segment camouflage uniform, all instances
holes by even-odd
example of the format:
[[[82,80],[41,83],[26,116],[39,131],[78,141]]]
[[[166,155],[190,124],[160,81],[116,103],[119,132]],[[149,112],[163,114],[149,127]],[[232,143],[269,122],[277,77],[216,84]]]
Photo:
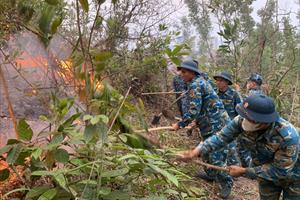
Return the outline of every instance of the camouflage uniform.
[[[252,132],[245,132],[242,128],[242,117],[238,116],[219,132],[218,134],[211,137],[197,147],[201,155],[205,155],[220,149],[238,137],[244,138],[244,145],[250,150],[253,161],[251,167],[246,168],[246,176],[250,178],[254,178],[258,180],[259,186],[260,198],[268,200],[279,199],[282,191],[283,191],[283,199],[300,199],[300,157],[298,157],[299,151],[299,134],[295,128],[288,122],[281,118],[272,124],[267,130]]]
[[[238,138],[237,141],[237,149],[238,155],[240,159],[241,163],[243,167],[247,167],[251,165],[252,160],[250,151],[246,148],[243,145],[244,142],[241,140],[243,140],[242,138]],[[248,92],[248,96],[254,95],[263,94],[263,93],[260,87],[256,88],[254,88],[249,90]]]
[[[180,75],[176,75],[173,79],[173,87],[175,92],[185,92],[187,89],[187,85],[183,79],[182,79]],[[184,96],[182,98],[177,101],[177,105],[181,115],[181,118],[185,112],[186,113],[188,109],[187,106],[187,98],[188,97]],[[181,94],[176,94],[176,99],[180,97]]]
[[[260,87],[256,88],[254,88],[249,90],[248,95],[248,96],[253,95],[263,94],[263,93]]]
[[[230,87],[228,87],[228,89],[224,92],[218,91],[218,95],[220,99],[221,99],[226,110],[230,118],[231,119],[232,119],[238,115],[235,108],[237,104],[241,103],[242,101],[239,93]],[[228,154],[227,165],[239,165],[240,163],[238,156],[237,149],[237,145],[236,141],[234,141],[228,145]]]
[[[183,79],[182,79],[180,75],[176,75],[173,79],[173,88],[175,92],[185,92],[187,89],[187,85]],[[180,100],[177,101],[177,105],[181,115],[182,118],[184,114],[185,113],[188,111],[188,107],[189,103],[187,101],[187,96],[183,96]],[[213,88],[215,87],[215,86],[213,82],[209,77],[207,73],[203,72],[200,73],[202,74],[198,75],[204,78],[204,79],[210,83]],[[181,94],[176,94],[176,99],[180,97]]]
[[[201,76],[196,76],[191,82],[188,86],[189,91],[187,95],[189,104],[188,112],[184,113],[183,120],[177,124],[181,127],[185,127],[195,119],[200,130],[202,137],[204,141],[209,137],[213,135],[220,130],[221,130],[224,125],[230,121],[229,117],[225,110],[223,105],[218,96],[209,83]],[[209,163],[220,166],[225,166],[227,157],[225,149],[220,151],[216,151],[206,156],[202,159]],[[231,187],[233,183],[232,177],[225,173],[213,170],[205,169],[206,173],[211,177],[212,177],[219,182],[223,182],[228,183]]]
[[[216,86],[214,82],[211,80],[206,72],[201,72],[200,75],[201,76],[209,83],[210,83],[214,90],[216,90]]]

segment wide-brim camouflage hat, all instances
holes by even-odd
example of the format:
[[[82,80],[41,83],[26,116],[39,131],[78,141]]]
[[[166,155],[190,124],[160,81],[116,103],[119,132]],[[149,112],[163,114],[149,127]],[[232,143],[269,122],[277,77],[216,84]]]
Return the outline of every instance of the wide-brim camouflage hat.
[[[232,82],[232,76],[227,72],[222,72],[212,77],[216,80],[217,78],[221,78],[227,80],[229,85],[230,85],[234,84]]]
[[[279,118],[280,117],[278,113],[275,109],[275,105],[273,99],[265,95],[252,95],[245,99],[243,103],[239,104],[236,106],[236,110],[241,117],[260,123],[269,123],[276,122]]]
[[[182,61],[179,67],[178,68],[179,70],[183,68],[194,72],[198,74],[199,75],[201,74],[200,70],[198,68],[198,62],[192,59],[187,59],[183,61]]]

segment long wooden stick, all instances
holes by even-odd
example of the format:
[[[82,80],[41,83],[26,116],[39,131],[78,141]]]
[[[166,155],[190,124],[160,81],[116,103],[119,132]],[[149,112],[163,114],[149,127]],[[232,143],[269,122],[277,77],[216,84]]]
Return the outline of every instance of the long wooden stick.
[[[156,131],[169,130],[173,130],[173,127],[171,126],[164,126],[162,127],[149,128],[148,130],[148,132]],[[147,130],[145,129],[141,130],[134,130],[135,133],[142,133],[147,132]],[[186,127],[184,128],[186,129],[191,129],[194,127],[188,126]]]
[[[194,162],[196,164],[201,165],[207,168],[219,171],[227,172],[228,174],[229,170],[229,169],[225,167],[222,167],[209,164],[199,160],[192,160],[192,162]]]
[[[184,92],[178,92],[170,91],[168,92],[154,92],[142,93],[142,95],[154,95],[169,94],[181,94]]]
[[[163,127],[150,128],[149,127],[148,132],[156,131],[167,130],[173,130],[173,127],[171,126],[165,126]],[[136,130],[133,132],[140,133],[146,132],[148,131],[144,129],[142,130]]]
[[[8,110],[13,123],[16,136],[17,139],[19,139],[19,134],[17,128],[17,122],[16,118],[14,114],[13,108],[10,98],[9,94],[8,89],[7,83],[2,70],[2,66],[0,64],[0,78],[2,81],[4,92],[5,97],[8,105]]]

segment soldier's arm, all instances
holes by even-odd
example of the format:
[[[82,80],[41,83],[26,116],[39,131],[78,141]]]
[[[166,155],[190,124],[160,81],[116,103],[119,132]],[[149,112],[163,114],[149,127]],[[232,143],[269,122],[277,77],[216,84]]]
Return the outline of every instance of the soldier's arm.
[[[240,124],[241,123],[241,119],[239,116],[235,118],[228,124],[219,132],[215,135],[212,136],[203,142],[198,145],[197,148],[200,154],[203,155],[217,150],[222,148],[234,140],[242,131]]]
[[[242,101],[242,97],[240,93],[236,91],[235,96],[235,106],[241,103]]]
[[[280,149],[276,151],[273,162],[272,163],[264,164],[264,165],[246,169],[246,176],[250,177],[251,178],[257,178],[259,177],[267,180],[274,181],[281,179],[285,179],[294,167],[297,161],[298,157],[298,137],[297,139],[293,138],[288,139],[290,140],[286,140],[281,144]]]
[[[189,100],[187,103],[189,104],[188,109],[184,114],[183,117],[182,121],[178,122],[178,124],[180,127],[184,127],[188,125],[190,123],[200,114],[202,106],[202,95],[200,85],[199,85],[195,83],[193,84],[192,84],[189,91],[186,95],[189,95]]]

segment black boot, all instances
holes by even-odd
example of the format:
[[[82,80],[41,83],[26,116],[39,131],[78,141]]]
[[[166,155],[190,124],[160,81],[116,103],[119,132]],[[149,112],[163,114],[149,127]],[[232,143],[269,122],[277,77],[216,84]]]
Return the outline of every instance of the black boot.
[[[208,174],[204,171],[199,171],[196,175],[195,177],[198,178],[205,180],[209,182],[215,181],[213,180],[215,179],[211,177],[207,175]]]
[[[222,199],[226,199],[230,196],[232,188],[232,184],[228,182],[222,181],[220,183],[220,195],[219,195]]]

